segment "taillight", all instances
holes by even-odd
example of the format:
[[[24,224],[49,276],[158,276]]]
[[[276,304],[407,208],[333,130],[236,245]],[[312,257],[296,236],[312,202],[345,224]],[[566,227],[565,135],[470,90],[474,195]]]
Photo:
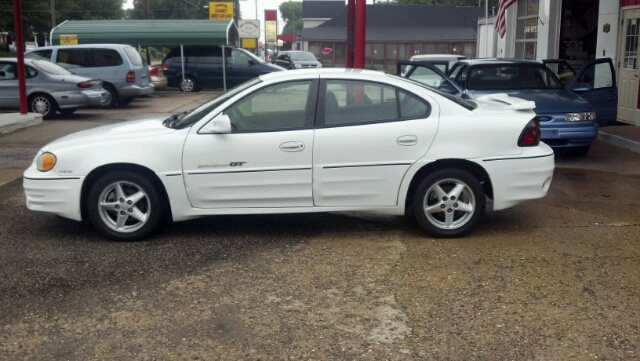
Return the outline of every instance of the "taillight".
[[[167,65],[163,65],[162,67],[163,71],[164,72],[168,71],[168,66]]]
[[[84,89],[91,88],[98,85],[102,86],[102,81],[98,80],[91,80],[89,81],[81,82],[77,84],[78,87]]]
[[[541,136],[540,123],[537,117],[535,117],[529,122],[522,132],[519,138],[518,142],[518,146],[523,147],[530,147],[539,145]]]
[[[134,83],[135,81],[135,72],[131,71],[130,71],[127,73],[126,80],[128,83]]]
[[[159,70],[159,68],[152,68],[150,71],[150,75],[153,76],[158,76]]]

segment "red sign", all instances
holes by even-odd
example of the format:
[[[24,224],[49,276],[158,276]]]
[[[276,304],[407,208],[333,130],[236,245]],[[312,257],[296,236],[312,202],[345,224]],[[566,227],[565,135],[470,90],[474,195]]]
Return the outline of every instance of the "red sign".
[[[265,8],[265,21],[277,21],[277,10],[266,10]]]
[[[326,55],[331,54],[333,50],[331,47],[325,47],[322,49],[322,53]]]

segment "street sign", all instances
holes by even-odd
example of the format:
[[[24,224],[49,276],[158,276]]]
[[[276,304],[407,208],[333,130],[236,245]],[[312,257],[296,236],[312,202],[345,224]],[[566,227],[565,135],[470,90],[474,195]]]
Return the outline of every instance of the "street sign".
[[[260,38],[260,20],[238,20],[238,33],[240,38]]]
[[[242,48],[251,49],[255,49],[257,46],[257,39],[253,38],[242,38],[241,41],[242,42],[241,45]]]
[[[209,14],[210,20],[234,20],[234,6],[233,2],[209,2]]]
[[[265,37],[267,42],[276,42],[277,40],[277,22],[275,21],[265,21]]]
[[[76,35],[60,35],[60,45],[77,45],[78,43],[78,36]]]

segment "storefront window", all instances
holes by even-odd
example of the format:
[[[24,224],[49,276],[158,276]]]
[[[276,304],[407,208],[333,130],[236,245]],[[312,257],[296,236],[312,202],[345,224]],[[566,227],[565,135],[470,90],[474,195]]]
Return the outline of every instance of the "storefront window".
[[[451,52],[452,54],[456,54],[460,55],[463,54],[463,44],[459,43],[455,43],[452,45]]]
[[[334,43],[335,46],[334,51],[334,58],[335,62],[334,66],[337,67],[345,67],[346,62],[345,55],[346,43]]]
[[[373,66],[375,69],[380,70],[384,69],[384,44],[380,43],[374,43],[373,45],[372,43],[373,51]]]
[[[450,54],[451,52],[451,48],[450,44],[446,43],[439,43],[441,44],[437,44],[437,54]]]
[[[515,57],[521,59],[530,59],[535,60],[536,56],[538,29],[538,20],[539,0],[517,0],[517,13],[515,54]]]
[[[424,54],[424,44],[420,43],[416,43],[412,44],[412,55]]]
[[[436,44],[426,44],[426,47],[425,54],[435,54],[436,52]]]
[[[464,46],[464,51],[463,55],[464,55],[469,58],[473,58],[475,55],[475,50],[476,44],[471,42],[469,43],[465,43]]]
[[[372,66],[372,60],[371,53],[372,55],[371,45],[370,43],[366,43],[365,50],[365,68],[368,68]]]
[[[385,69],[389,70],[390,69],[395,69],[397,63],[398,51],[397,52],[398,47],[396,43],[387,43],[386,46],[386,65]]]
[[[321,48],[319,57],[323,67],[329,67],[333,66],[334,44],[332,43],[321,43]]]
[[[318,58],[320,57],[321,53],[320,43],[316,42],[309,42],[308,47],[308,51],[312,53]]]

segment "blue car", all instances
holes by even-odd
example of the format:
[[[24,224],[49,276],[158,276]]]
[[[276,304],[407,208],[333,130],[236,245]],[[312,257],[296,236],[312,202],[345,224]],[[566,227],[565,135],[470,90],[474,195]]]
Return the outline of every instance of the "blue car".
[[[615,121],[617,99],[612,66],[610,76],[606,77],[604,66],[594,67],[594,72],[590,73],[587,66],[582,70],[568,79],[566,85],[544,64],[536,61],[505,59],[479,59],[459,61],[452,67],[447,76],[426,64],[415,64],[407,70],[408,62],[399,62],[398,69],[403,65],[404,72],[403,76],[437,87],[441,90],[466,98],[474,99],[483,96],[500,93],[536,102],[535,111],[540,121],[542,134],[541,140],[554,148],[567,148],[572,155],[585,156],[588,152],[591,144],[598,134],[597,114],[602,113],[604,121]],[[602,90],[596,86],[606,84],[607,90],[615,89],[615,94],[606,98],[616,97],[612,106],[595,107],[584,98],[592,98],[595,104],[601,96],[594,94]],[[442,81],[434,81],[435,73],[443,77]]]

